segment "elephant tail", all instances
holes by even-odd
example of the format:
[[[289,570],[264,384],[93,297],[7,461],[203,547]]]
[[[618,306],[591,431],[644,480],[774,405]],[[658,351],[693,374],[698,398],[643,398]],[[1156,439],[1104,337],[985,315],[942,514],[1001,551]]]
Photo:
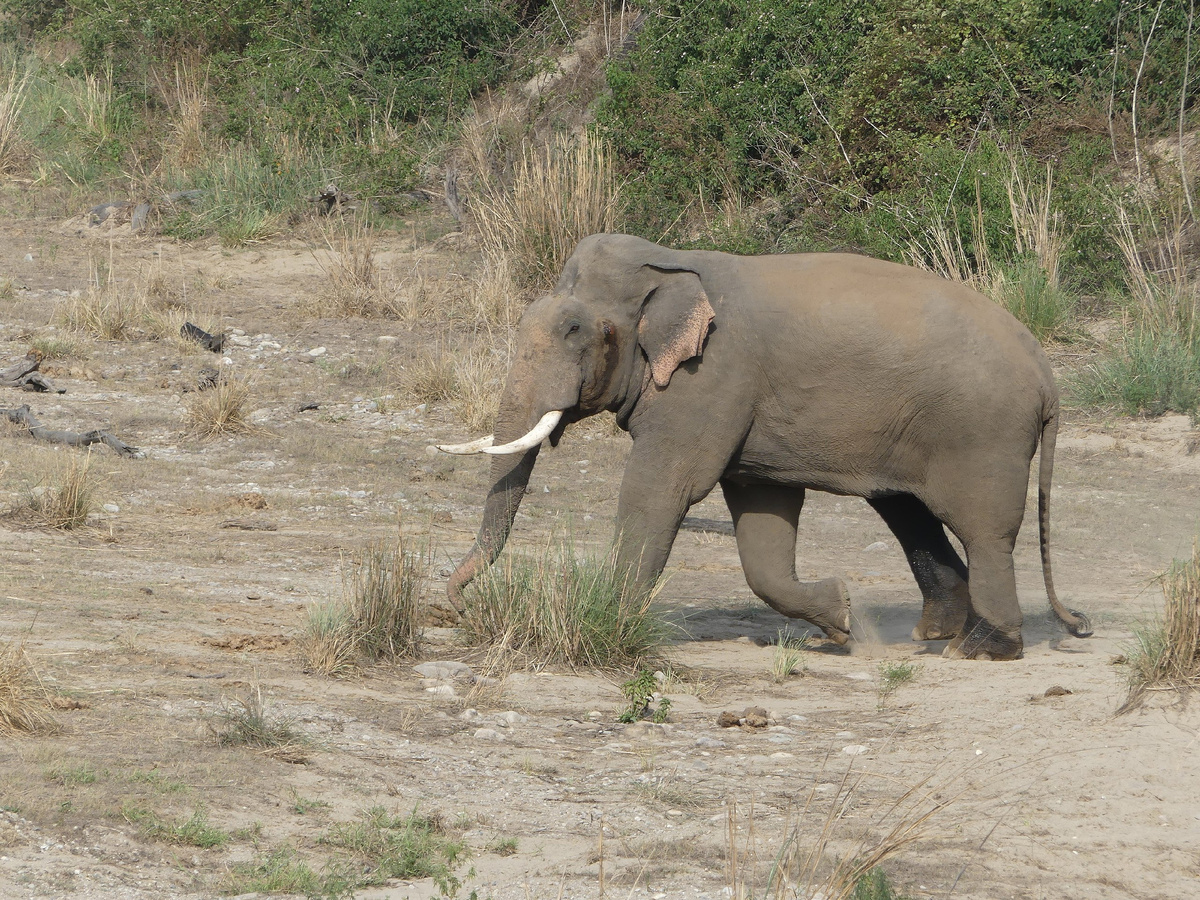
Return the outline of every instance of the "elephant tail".
[[[1059,424],[1059,415],[1056,403],[1045,414],[1042,429],[1039,466],[1038,501],[1040,548],[1045,586],[1050,604],[1055,614],[1073,636],[1084,638],[1090,636],[1093,632],[1087,616],[1081,612],[1067,608],[1058,599],[1053,582],[1049,543],[1050,509],[1050,497],[1056,442]]]

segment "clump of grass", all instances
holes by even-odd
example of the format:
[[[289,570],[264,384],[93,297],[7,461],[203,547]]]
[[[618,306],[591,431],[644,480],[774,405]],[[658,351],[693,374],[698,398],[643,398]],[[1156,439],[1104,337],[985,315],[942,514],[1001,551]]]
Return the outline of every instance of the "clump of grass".
[[[319,874],[291,848],[286,847],[275,850],[264,859],[234,864],[222,883],[223,892],[237,895],[259,893],[297,895],[313,898],[339,898],[353,895],[354,880],[349,874],[332,869]]]
[[[230,834],[224,830],[209,823],[206,809],[202,806],[197,808],[189,819],[174,822],[163,818],[154,812],[137,807],[125,806],[121,812],[126,821],[139,827],[145,837],[170,843],[209,849],[223,847],[230,839]]]
[[[1132,416],[1158,416],[1173,411],[1195,416],[1200,406],[1200,342],[1194,342],[1179,334],[1159,331],[1140,323],[1128,325],[1122,336],[1103,353],[1099,359],[1082,370],[1071,382],[1073,393],[1078,401],[1089,406],[1113,408]]]
[[[133,340],[148,337],[152,326],[152,314],[145,293],[135,285],[121,283],[117,281],[110,262],[104,271],[93,261],[86,290],[73,294],[66,302],[60,313],[62,323],[71,330],[87,334],[102,340]]]
[[[479,575],[468,590],[467,608],[461,626],[470,640],[529,655],[532,660],[594,666],[617,666],[635,662],[657,648],[665,637],[665,623],[650,609],[654,593],[641,591],[630,585],[613,552],[600,557],[577,557],[571,540],[559,541],[538,557],[508,555]]]
[[[20,126],[22,113],[32,72],[14,60],[8,73],[7,83],[0,82],[0,173],[8,172],[15,168],[25,155]]]
[[[40,485],[34,488],[28,501],[28,508],[36,520],[49,527],[65,530],[69,530],[83,526],[94,509],[100,482],[91,469],[91,455],[89,451],[81,454],[71,453],[50,485]]]
[[[357,669],[359,648],[355,627],[346,604],[337,600],[312,604],[308,607],[304,629],[298,641],[297,646],[305,671],[335,677],[349,675]]]
[[[305,735],[295,729],[291,718],[270,715],[260,685],[255,684],[245,697],[236,699],[223,710],[219,716],[220,726],[213,729],[219,745],[227,747],[242,746],[258,750],[266,755],[286,762],[299,763],[307,760],[311,742]]]
[[[1133,304],[1119,338],[1107,347],[1099,360],[1074,379],[1075,393],[1084,404],[1113,407],[1131,415],[1160,415],[1171,410],[1196,417],[1200,404],[1200,287],[1188,263],[1189,236],[1194,227],[1179,200],[1173,204],[1159,193],[1128,202],[1116,201],[1114,238],[1124,257],[1126,285]]]
[[[1056,279],[1049,276],[1045,268],[1032,257],[1021,257],[1014,261],[1002,278],[997,278],[991,289],[991,295],[1028,328],[1040,342],[1067,336],[1072,329],[1077,302],[1074,296],[1061,288]]]
[[[368,547],[356,560],[352,572],[345,580],[342,600],[310,606],[305,630],[298,645],[307,671],[336,676],[348,674],[362,657],[371,661],[416,656],[424,633],[419,618],[419,599],[429,568],[424,556],[409,549],[401,537],[393,544]]]
[[[71,335],[34,336],[30,341],[30,347],[47,360],[73,358],[80,358],[83,354],[82,344],[77,338]]]
[[[343,849],[369,865],[367,871],[356,880],[359,885],[370,886],[383,884],[390,879],[432,878],[445,894],[452,894],[460,886],[453,869],[467,853],[463,842],[451,838],[441,820],[435,816],[423,816],[414,811],[406,815],[389,813],[383,806],[373,806],[363,812],[357,822],[335,824],[318,842]]]
[[[879,667],[878,704],[881,709],[885,706],[888,700],[900,687],[916,680],[922,670],[922,665],[909,661],[882,662]]]
[[[448,407],[454,418],[470,431],[489,430],[498,410],[507,367],[507,353],[496,350],[489,341],[480,340],[459,351],[451,351],[441,348],[428,355],[417,357],[409,361],[400,374],[400,392],[407,402]]]
[[[1157,689],[1186,690],[1200,686],[1200,542],[1193,546],[1191,559],[1175,562],[1162,579],[1165,601],[1162,620],[1135,630],[1135,646],[1126,654],[1130,670],[1129,694],[1121,710],[1135,707],[1148,691]]]
[[[540,151],[524,144],[509,184],[501,184],[479,161],[488,157],[486,145],[474,152],[480,186],[473,212],[485,249],[490,256],[509,256],[519,282],[534,287],[551,286],[578,241],[589,234],[614,230],[619,201],[619,190],[612,154],[606,142],[587,129],[577,137],[561,135]]]
[[[239,376],[222,371],[214,387],[196,394],[187,404],[185,417],[189,430],[206,437],[210,437],[222,434],[249,433],[256,430],[249,420],[252,389],[249,381]]]
[[[33,734],[53,733],[58,730],[58,725],[49,712],[48,695],[22,643],[8,641],[0,645],[0,734],[26,733]]]
[[[804,657],[805,652],[809,647],[809,640],[806,635],[799,638],[794,637],[788,632],[780,630],[773,648],[770,666],[770,673],[775,683],[782,683],[795,674],[803,675],[805,670]]]
[[[316,258],[326,277],[330,291],[315,298],[312,311],[319,316],[401,318],[405,311],[402,297],[387,284],[376,264],[374,250],[376,235],[375,229],[365,216],[339,216],[326,219],[320,228],[326,251]]]

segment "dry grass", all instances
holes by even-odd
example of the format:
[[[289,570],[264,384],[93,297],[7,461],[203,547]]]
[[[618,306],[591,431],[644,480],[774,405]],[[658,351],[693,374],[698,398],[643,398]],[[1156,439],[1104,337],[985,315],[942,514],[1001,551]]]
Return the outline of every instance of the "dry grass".
[[[880,802],[864,815],[867,801],[859,796],[865,776],[846,770],[836,793],[826,801],[818,798],[815,784],[801,807],[794,811],[780,843],[770,854],[770,865],[761,866],[752,804],[746,816],[740,818],[736,803],[730,799],[727,809],[726,891],[733,900],[749,900],[760,897],[782,900],[798,897],[821,897],[827,900],[849,900],[859,894],[861,884],[873,881],[877,867],[919,841],[931,818],[947,804],[936,799],[942,787],[933,787],[928,776],[893,800]],[[848,811],[855,808],[854,820],[868,819],[864,826],[849,825]],[[818,806],[828,802],[828,807],[822,816]]]
[[[1136,304],[1142,323],[1158,334],[1177,333],[1192,343],[1200,336],[1197,332],[1197,308],[1200,303],[1200,286],[1194,277],[1188,262],[1188,248],[1195,223],[1191,221],[1181,201],[1157,194],[1142,194],[1132,200],[1114,202],[1115,224],[1113,237],[1121,251],[1125,264],[1126,284]]]
[[[398,390],[407,402],[435,407],[446,406],[454,418],[470,431],[489,430],[495,418],[505,381],[509,355],[485,338],[481,338],[463,348],[452,351],[440,346],[430,353],[412,358],[397,374]]]
[[[156,71],[153,75],[159,93],[168,108],[170,137],[164,150],[174,166],[184,168],[194,165],[205,157],[207,151],[205,125],[206,115],[210,106],[208,74],[200,71],[198,59],[187,62],[176,61],[172,77]]]
[[[223,371],[213,388],[198,393],[187,403],[185,419],[189,431],[207,437],[236,433],[254,433],[257,429],[249,420],[250,408],[253,392],[251,383],[242,377]]]
[[[308,304],[310,313],[320,316],[349,317],[403,318],[410,304],[385,273],[380,272],[375,257],[376,229],[365,217],[338,214],[323,220],[319,227],[324,248],[315,257],[328,282],[329,292],[314,298]]]
[[[56,475],[48,485],[40,485],[34,488],[28,501],[28,507],[34,518],[42,524],[56,529],[69,530],[84,525],[95,506],[95,498],[99,485],[97,476],[91,471],[91,451],[80,453],[70,453],[65,464],[61,465]]]
[[[1129,709],[1139,704],[1148,690],[1188,690],[1200,686],[1200,543],[1196,543],[1189,560],[1176,562],[1162,579],[1166,605],[1160,622],[1135,630],[1136,646],[1127,656],[1131,667],[1129,694],[1121,710]]]
[[[307,761],[312,742],[295,729],[290,718],[270,715],[260,684],[254,683],[245,697],[235,699],[224,708],[219,717],[221,726],[212,728],[220,746],[244,746],[257,750],[265,755],[285,762],[300,763]]]
[[[576,137],[561,135],[541,150],[525,145],[507,184],[494,177],[481,161],[489,155],[485,147],[470,153],[475,160],[477,188],[473,213],[485,250],[491,257],[510,256],[518,282],[540,289],[553,284],[577,242],[589,234],[614,230],[619,204],[619,189],[611,152],[604,140],[586,130]]]
[[[373,545],[362,552],[345,580],[342,600],[312,605],[298,646],[305,671],[337,677],[352,673],[363,657],[372,661],[416,656],[424,634],[420,623],[419,598],[428,576],[428,560],[424,555],[410,550],[401,534],[393,545]]]
[[[59,727],[48,711],[48,694],[24,648],[24,644],[10,641],[0,644],[0,734],[25,733],[54,733]]]
[[[60,312],[60,321],[69,329],[104,340],[131,340],[149,337],[152,317],[146,292],[137,286],[119,283],[115,277],[110,256],[109,265],[102,270],[94,259],[91,263],[87,290],[72,294]]]
[[[0,173],[8,172],[17,166],[24,158],[25,148],[20,132],[21,115],[27,95],[27,90],[33,74],[14,60],[8,75],[7,83],[0,82]]]

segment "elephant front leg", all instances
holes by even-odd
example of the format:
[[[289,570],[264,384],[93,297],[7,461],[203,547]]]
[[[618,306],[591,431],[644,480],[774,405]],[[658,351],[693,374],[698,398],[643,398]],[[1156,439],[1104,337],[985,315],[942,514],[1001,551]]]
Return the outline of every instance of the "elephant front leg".
[[[741,485],[724,478],[721,483],[727,505],[732,515],[739,554],[747,581],[753,592],[775,610],[788,617],[803,619],[821,628],[829,638],[839,644],[844,644],[850,637],[850,609],[849,594],[842,579],[832,578],[810,583],[800,582],[796,577],[795,560],[798,520],[805,496],[804,489],[770,485]]]

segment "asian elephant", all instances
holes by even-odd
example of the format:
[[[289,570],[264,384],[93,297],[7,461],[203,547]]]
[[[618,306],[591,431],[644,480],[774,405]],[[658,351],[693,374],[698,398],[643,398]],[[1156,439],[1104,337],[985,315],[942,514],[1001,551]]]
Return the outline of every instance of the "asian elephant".
[[[1040,440],[1039,519],[1043,573],[1050,605],[1073,635],[1091,635],[1087,616],[1064,608],[1054,593],[1049,552],[1049,497],[1060,405],[1051,367],[1036,339],[1009,312],[967,287],[921,270],[852,254],[822,253],[744,257],[717,252],[672,250],[628,235],[599,234],[580,241],[553,291],[532,303],[523,315],[493,437],[441,449],[495,454],[477,541],[449,580],[448,597],[461,612],[461,589],[500,554],[544,439],[556,444],[568,424],[607,409],[634,438],[619,494],[618,560],[643,588],[653,585],[663,569],[685,513],[720,483],[734,523],[738,550],[749,587],[776,611],[817,625],[838,644],[850,637],[850,598],[840,578],[801,583],[794,568],[798,518],[808,489],[864,497],[898,538],[925,600],[914,640],[951,639],[944,656],[1011,660],[1022,656],[1023,646],[1012,553],[1024,515],[1031,462]],[[966,551],[966,565],[947,538],[945,527],[958,537]]]

